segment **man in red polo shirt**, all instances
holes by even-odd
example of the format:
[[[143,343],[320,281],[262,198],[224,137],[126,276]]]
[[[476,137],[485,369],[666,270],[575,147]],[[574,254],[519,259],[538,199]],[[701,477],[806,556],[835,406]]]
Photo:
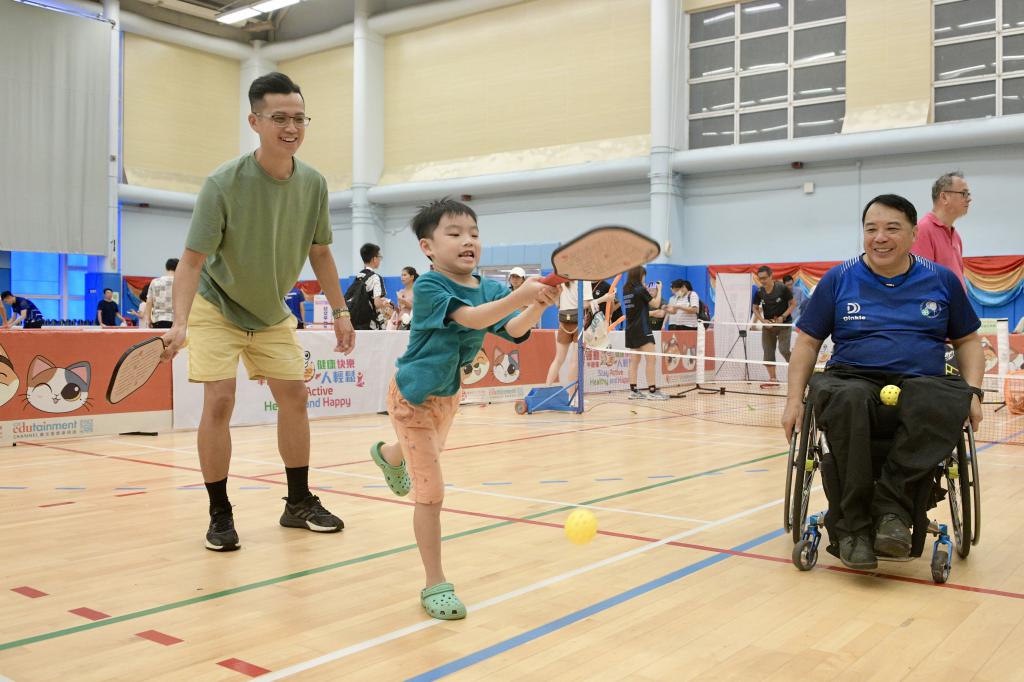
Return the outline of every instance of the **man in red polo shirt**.
[[[933,209],[918,221],[918,234],[912,248],[912,253],[938,263],[953,271],[964,284],[962,242],[954,226],[955,221],[967,213],[971,202],[971,194],[968,185],[960,171],[953,171],[940,176],[934,183],[932,189]]]

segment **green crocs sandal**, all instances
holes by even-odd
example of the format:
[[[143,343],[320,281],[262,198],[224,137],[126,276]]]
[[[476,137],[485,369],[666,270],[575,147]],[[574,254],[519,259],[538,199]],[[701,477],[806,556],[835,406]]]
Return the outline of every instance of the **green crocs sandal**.
[[[383,457],[380,451],[385,442],[381,441],[373,445],[370,450],[372,458],[375,463],[381,470],[384,475],[385,481],[392,492],[398,496],[406,496],[409,492],[411,488],[411,481],[408,474],[405,461],[397,466],[390,465]]]
[[[453,583],[445,582],[421,590],[421,604],[428,614],[435,619],[444,620],[458,620],[466,617],[466,609],[464,605],[455,594]]]

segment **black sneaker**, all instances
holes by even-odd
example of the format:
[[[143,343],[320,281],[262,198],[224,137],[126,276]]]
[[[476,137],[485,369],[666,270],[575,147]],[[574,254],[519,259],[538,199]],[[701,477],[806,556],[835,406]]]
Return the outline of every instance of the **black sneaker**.
[[[293,504],[287,502],[287,498],[282,498],[286,502],[284,512],[280,519],[280,524],[285,527],[304,528],[317,532],[330,533],[341,531],[344,527],[343,521],[324,508],[316,495],[310,493],[300,502]]]
[[[906,558],[910,555],[912,540],[910,528],[895,514],[888,513],[882,516],[879,522],[874,543],[874,550],[877,555],[892,558]]]
[[[238,535],[234,527],[232,510],[213,510],[210,515],[211,519],[206,538],[205,547],[210,550],[221,552],[233,551],[240,548]]]
[[[871,548],[870,540],[864,535],[842,537],[839,542],[839,557],[843,564],[851,569],[865,570],[877,568],[877,559]]]

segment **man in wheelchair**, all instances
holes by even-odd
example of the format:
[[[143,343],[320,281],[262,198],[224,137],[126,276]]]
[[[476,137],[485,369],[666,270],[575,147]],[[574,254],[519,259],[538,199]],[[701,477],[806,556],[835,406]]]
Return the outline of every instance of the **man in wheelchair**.
[[[831,454],[821,462],[822,479],[829,506],[825,523],[831,543],[830,549],[846,566],[858,569],[876,568],[878,557],[905,558],[922,553],[935,469],[955,448],[967,417],[975,428],[980,421],[984,358],[977,330],[980,324],[956,275],[944,267],[909,253],[917,232],[915,207],[903,197],[887,194],[870,200],[862,213],[864,254],[830,269],[821,280],[798,323],[799,333],[790,359],[788,396],[782,422],[787,438],[793,438],[803,419],[805,387],[811,383],[809,398],[818,427],[826,434]],[[895,411],[895,428],[876,482],[872,467],[872,435],[879,430],[880,390],[889,383],[901,387]],[[835,348],[824,372],[812,375],[822,341],[831,335]],[[947,338],[954,348],[962,376],[946,376],[944,349]]]

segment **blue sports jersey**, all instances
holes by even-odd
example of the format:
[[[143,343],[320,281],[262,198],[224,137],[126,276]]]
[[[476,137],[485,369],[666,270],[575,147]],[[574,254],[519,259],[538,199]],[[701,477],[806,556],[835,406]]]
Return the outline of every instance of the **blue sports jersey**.
[[[284,301],[286,305],[300,322],[303,321],[302,307],[305,301],[303,293],[299,287],[295,287],[286,294],[284,298]]]
[[[33,302],[28,299],[21,297],[15,297],[15,301],[11,306],[14,316],[19,316],[22,310],[26,311],[25,321],[30,323],[42,321],[43,317],[40,311]]]
[[[910,271],[893,278],[884,278],[871,271],[860,257],[849,260],[829,270],[820,281],[797,324],[799,329],[815,339],[823,340],[831,335],[835,346],[829,365],[839,364],[912,376],[939,376],[945,373],[944,343],[948,339],[959,339],[977,330],[981,324],[966,296],[963,286],[950,270],[929,260],[914,256]]]

